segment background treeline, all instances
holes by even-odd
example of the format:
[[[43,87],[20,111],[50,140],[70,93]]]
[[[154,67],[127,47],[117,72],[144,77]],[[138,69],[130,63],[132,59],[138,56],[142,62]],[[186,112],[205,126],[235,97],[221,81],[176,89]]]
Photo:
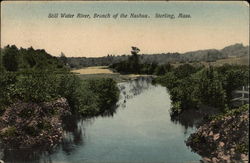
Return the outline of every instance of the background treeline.
[[[241,44],[233,44],[235,45],[228,46],[220,50],[213,49],[205,50],[201,50],[180,54],[182,53],[173,53],[151,54],[140,54],[139,58],[142,64],[143,63],[152,64],[152,63],[159,64],[176,63],[193,62],[198,62],[202,61],[207,62],[213,62],[219,59],[220,59],[248,56],[248,52],[249,46],[244,46]],[[94,57],[89,58],[83,57],[68,57],[67,59],[67,63],[70,68],[79,68],[91,66],[108,66],[112,64],[127,60],[128,59],[130,55],[128,54],[118,55],[114,55],[110,54],[106,56],[94,58]]]
[[[0,63],[2,68],[2,72],[3,70],[15,72],[17,71],[28,70],[34,69],[32,70],[48,70],[52,71],[57,70],[61,70],[65,69],[65,67],[63,63],[55,57],[54,57],[49,54],[43,49],[39,49],[35,50],[31,47],[27,49],[22,48],[18,49],[15,45],[9,46],[9,45],[1,49],[1,54],[0,58],[1,58]]]
[[[222,66],[218,67],[213,67],[211,66],[207,68],[203,67],[198,67],[192,66],[188,64],[185,64],[173,69],[162,76],[157,77],[154,81],[155,83],[159,83],[167,87],[170,93],[171,98],[172,102],[172,115],[176,115],[180,114],[183,110],[188,109],[192,109],[199,108],[200,105],[205,105],[217,108],[223,111],[234,107],[232,101],[232,92],[237,89],[243,86],[249,85],[249,67],[240,65],[232,65],[226,64]]]
[[[46,101],[51,101],[61,97],[67,98],[73,113],[79,113],[85,116],[91,116],[100,114],[104,112],[108,109],[111,109],[118,99],[119,95],[119,91],[115,82],[111,79],[100,79],[82,80],[77,76],[69,71],[64,62],[55,57],[52,56],[44,50],[34,50],[32,47],[27,49],[19,48],[13,45],[11,46],[7,46],[1,49],[0,62],[0,114],[4,112],[5,108],[19,100],[26,102],[33,102],[38,103]]]
[[[129,56],[127,60],[122,61],[110,65],[109,68],[113,69],[113,70],[123,74],[129,74],[133,73],[138,74],[146,74],[163,75],[174,67],[170,64],[169,63],[160,65],[155,62],[149,63],[142,63],[141,58],[140,60],[140,55],[136,54],[132,54],[134,55]]]

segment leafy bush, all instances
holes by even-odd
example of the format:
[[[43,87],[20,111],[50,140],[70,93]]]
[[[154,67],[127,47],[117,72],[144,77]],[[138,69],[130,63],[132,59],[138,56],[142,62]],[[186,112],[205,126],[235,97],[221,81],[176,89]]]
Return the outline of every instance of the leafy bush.
[[[65,97],[68,101],[73,113],[80,113],[83,115],[95,115],[103,112],[111,107],[115,104],[118,99],[119,95],[119,91],[114,80],[112,79],[92,79],[83,81],[77,76],[71,73],[66,72],[58,74],[56,73],[39,72],[34,70],[34,71],[25,74],[23,73],[7,73],[3,75],[0,81],[1,83],[1,95],[0,102],[1,100],[2,113],[4,110],[3,108],[16,101],[17,100],[28,102],[35,102],[37,103],[47,101],[51,101],[60,97]]]
[[[162,76],[157,77],[154,81],[154,83],[158,83],[162,85],[167,87],[170,93],[171,99],[173,103],[173,107],[172,110],[175,115],[180,112],[184,109],[195,108],[202,104],[218,108],[223,111],[229,107],[232,99],[232,92],[239,87],[245,85],[249,84],[249,68],[246,66],[230,65],[226,65],[219,67],[214,68],[214,67],[205,68],[203,67],[194,67],[190,65],[183,65],[176,68]]]
[[[7,46],[3,49],[1,49],[0,62],[1,60],[0,68],[2,64],[7,71],[0,69],[0,115],[4,112],[5,108],[11,104],[19,100],[26,102],[33,102],[37,103],[54,100],[61,97],[65,97],[68,101],[73,113],[79,113],[83,115],[94,115],[99,114],[107,110],[113,105],[115,104],[118,99],[119,92],[115,82],[111,79],[94,79],[87,81],[83,81],[77,76],[68,70],[59,59],[50,55],[44,50],[34,50],[32,47],[27,49],[20,48],[20,50],[14,46]],[[29,113],[24,112],[22,116],[29,116]],[[13,60],[13,64],[9,64],[13,59],[14,54],[15,63]]]
[[[11,104],[13,101],[13,96],[15,93],[13,92],[16,92],[15,88],[15,84],[17,80],[16,78],[16,74],[14,73],[1,73],[0,78],[0,116],[4,111],[5,110],[4,108],[5,106]]]

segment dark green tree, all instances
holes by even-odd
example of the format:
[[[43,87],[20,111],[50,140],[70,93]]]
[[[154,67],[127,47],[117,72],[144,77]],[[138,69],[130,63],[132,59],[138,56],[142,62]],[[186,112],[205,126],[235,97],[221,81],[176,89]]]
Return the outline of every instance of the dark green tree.
[[[132,72],[136,73],[140,73],[140,66],[138,53],[140,52],[140,49],[136,47],[133,47],[132,45],[132,49],[131,53],[132,55],[129,59],[130,69],[131,67]]]
[[[205,104],[223,109],[224,109],[226,102],[226,93],[224,89],[223,90],[222,80],[219,75],[217,71],[215,71],[213,67],[209,67],[202,72],[200,78],[199,76],[198,88],[199,88],[197,93],[201,102]]]
[[[15,45],[9,46],[9,45],[5,47],[3,51],[3,56],[2,61],[3,59],[3,64],[6,70],[9,71],[17,71],[18,67],[18,49]]]

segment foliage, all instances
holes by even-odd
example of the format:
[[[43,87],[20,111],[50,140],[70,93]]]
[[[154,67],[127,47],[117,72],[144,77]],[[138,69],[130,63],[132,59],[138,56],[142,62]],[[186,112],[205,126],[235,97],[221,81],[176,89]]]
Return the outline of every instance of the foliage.
[[[124,73],[136,73],[136,74],[140,73],[140,62],[138,54],[140,50],[136,47],[132,47],[131,56],[129,56],[127,60],[119,62],[120,63],[116,63],[110,66],[110,68],[112,68],[119,72]]]
[[[226,59],[227,57],[227,61],[231,62],[237,60],[239,56],[240,57],[248,56],[249,52],[249,46],[244,46],[241,44],[236,44],[223,48],[225,49],[219,50],[211,49],[205,50],[201,50],[183,53],[182,54],[178,53],[162,53],[146,54],[137,55],[139,56],[140,64],[146,65],[145,64],[149,65],[153,63],[160,65],[166,64],[166,62],[173,63],[187,63],[187,62],[191,63],[204,62],[210,62],[212,65],[217,64],[215,65],[219,64],[217,61],[222,59]],[[68,65],[72,68],[76,68],[80,69],[80,68],[92,66],[107,66],[122,62],[123,61],[127,60],[130,55],[123,54],[121,55],[116,55],[108,54],[107,56],[99,57],[92,57],[88,58],[84,57],[68,57],[67,60]],[[154,73],[150,73],[148,74],[152,74]],[[142,68],[145,66],[141,67]]]
[[[18,51],[17,47],[13,45],[14,46],[8,46],[4,48],[3,53],[2,61],[4,66],[6,70],[11,71],[17,71],[18,67]]]
[[[0,98],[2,109],[12,103],[18,100],[29,102],[35,102],[37,103],[47,101],[51,101],[60,97],[65,97],[68,101],[71,107],[73,113],[77,113],[79,112],[84,115],[91,115],[92,112],[94,116],[95,115],[102,112],[110,107],[115,104],[118,99],[119,91],[114,80],[110,79],[94,79],[83,81],[77,76],[73,74],[67,72],[59,74],[53,72],[49,73],[42,72],[38,73],[37,71],[24,74],[12,73],[6,73],[2,76],[0,81],[1,83],[1,98]]]
[[[244,105],[238,108],[228,109],[223,112],[223,113],[208,117],[210,118],[208,119],[215,120],[220,120],[224,118],[225,117],[230,116],[234,116],[239,114],[245,111],[248,111],[249,107],[249,104],[245,104],[247,105]]]
[[[77,76],[69,71],[60,60],[46,53],[45,50],[34,50],[32,47],[27,49],[22,48],[18,49],[14,46],[8,46],[3,49],[4,67],[7,71],[1,71],[0,80],[0,115],[4,112],[6,107],[14,103],[19,100],[26,102],[32,102],[37,103],[51,101],[61,97],[65,97],[69,103],[70,106],[73,113],[79,113],[85,116],[86,115],[90,116],[99,114],[111,108],[117,101],[119,92],[115,82],[111,79],[95,79],[83,81]],[[29,109],[27,109],[27,112],[23,112],[21,116],[30,116]],[[15,59],[16,63],[8,65],[6,61],[11,61]],[[32,131],[30,128],[28,131]],[[15,56],[15,58],[11,56]]]
[[[128,74],[128,73],[143,74],[148,74],[163,75],[167,72],[169,72],[172,68],[172,67],[169,63],[167,64],[159,65],[155,62],[149,63],[141,63],[142,56],[139,56],[138,53],[141,50],[137,50],[138,48],[131,51],[132,55],[128,57],[128,59],[113,64],[109,66],[111,68],[117,71],[118,72]],[[133,47],[131,48],[135,48],[137,47]]]
[[[245,66],[233,65],[226,64],[222,66],[217,68],[216,69],[221,76],[222,80],[222,86],[226,93],[227,98],[226,99],[228,104],[230,104],[230,100],[232,99],[232,91],[237,89],[241,86],[245,86],[249,84],[249,67]]]
[[[155,74],[156,75],[160,75],[158,76],[166,74],[166,72],[170,72],[171,71],[173,67],[168,63],[169,64],[160,65],[156,66],[155,70],[152,72],[150,72]]]
[[[17,82],[16,76],[15,74],[11,72],[9,73],[4,73],[2,72],[0,76],[0,116],[3,112],[4,110],[4,107],[12,103],[13,101],[13,97],[16,91],[15,86],[16,80]]]
[[[84,97],[80,99],[82,103],[81,102],[81,107],[79,108],[79,112],[83,114],[90,115],[94,115],[101,114],[108,110],[108,109],[112,109],[119,97],[119,91],[116,85],[114,80],[110,79],[106,78],[108,79],[90,79],[83,82],[82,85],[84,91],[80,93],[82,93]]]
[[[172,104],[172,115],[178,115],[183,109],[196,108],[203,104],[214,107],[219,108],[222,112],[226,109],[231,106],[230,103],[232,99],[232,92],[236,89],[249,83],[249,69],[247,66],[231,65],[226,65],[219,67],[207,67],[209,68],[201,67],[196,67],[186,64],[171,70],[171,72],[167,72],[164,76],[158,76],[154,81],[154,83],[158,83],[168,88],[171,96]]]
[[[44,49],[39,49],[35,50],[31,47],[27,49],[22,48],[18,49],[15,45],[10,46],[8,45],[2,49],[1,50],[2,60],[4,68],[8,71],[13,71],[28,70],[32,69],[39,70],[54,70],[61,69],[65,68],[64,63],[56,58],[47,53]]]
[[[200,70],[202,67],[196,66],[198,67],[194,66],[193,66],[189,64],[184,64],[182,65],[181,65],[174,69],[173,70],[174,73],[177,78],[181,78],[181,79],[186,77],[189,76],[189,75],[194,73]]]
[[[1,48],[0,55],[0,73],[1,73],[5,70],[3,64],[3,63],[2,59],[3,61],[2,50]]]
[[[60,59],[66,66],[67,62],[67,58],[64,53],[61,53],[59,60]]]
[[[200,100],[201,103],[212,106],[220,108],[222,111],[224,108],[226,103],[225,102],[226,96],[225,91],[222,86],[222,80],[217,71],[214,71],[213,67],[209,67],[208,69],[205,69],[200,72],[198,77],[197,88],[198,86],[197,93],[196,91],[199,100]]]

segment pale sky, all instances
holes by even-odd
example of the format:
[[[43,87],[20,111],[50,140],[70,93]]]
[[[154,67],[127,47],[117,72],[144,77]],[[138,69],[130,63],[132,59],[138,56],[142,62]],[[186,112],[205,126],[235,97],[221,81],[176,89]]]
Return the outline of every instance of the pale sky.
[[[136,46],[141,49],[141,53],[148,54],[153,53],[184,52],[212,48],[219,49],[235,43],[242,43],[249,46],[249,7],[246,2],[229,2],[231,1],[219,2],[146,2],[65,2],[61,1],[21,2],[6,1],[1,3],[1,47],[14,44],[18,47],[26,48],[31,46],[36,49],[44,49],[52,55],[57,56],[62,52],[68,57],[72,56],[81,57],[90,57],[105,56],[109,54],[121,55],[122,54],[129,54],[132,46]],[[151,17],[146,19],[140,18],[131,18],[123,19],[119,18],[101,19],[93,19],[93,13],[103,14],[110,13],[111,15],[124,13],[130,15],[130,13],[136,13],[147,14]],[[48,18],[49,13],[58,13],[60,17],[60,13],[66,13],[75,14],[74,18],[53,18]],[[155,13],[166,14],[174,14],[176,19],[159,18],[155,18]],[[91,19],[82,19],[76,18],[77,13],[90,14]],[[179,13],[190,14],[191,19],[183,19],[177,18]]]

